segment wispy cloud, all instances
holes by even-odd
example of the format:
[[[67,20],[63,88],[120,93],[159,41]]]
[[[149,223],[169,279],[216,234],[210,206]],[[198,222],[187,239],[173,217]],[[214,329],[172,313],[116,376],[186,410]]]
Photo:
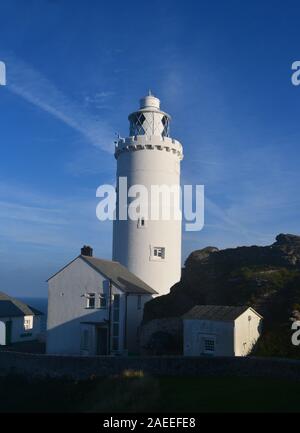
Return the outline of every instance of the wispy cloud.
[[[43,246],[49,248],[59,246],[64,250],[78,250],[78,248],[85,239],[91,239],[95,245],[94,239],[97,238],[96,233],[103,244],[103,248],[105,248],[104,239],[109,236],[111,228],[110,224],[100,223],[96,217],[96,209],[97,201],[94,191],[88,196],[96,198],[87,198],[78,194],[77,196],[57,197],[24,187],[21,188],[16,185],[0,182],[0,240],[7,242],[16,242],[19,244],[26,244]],[[107,243],[110,247],[110,238]],[[104,249],[101,255],[105,255]]]
[[[67,96],[60,90],[48,79],[28,64],[10,55],[5,58],[8,72],[7,88],[14,93],[39,108],[47,112],[83,135],[89,143],[100,148],[105,151],[113,152],[113,140],[114,134],[110,125],[105,121],[99,119]],[[103,91],[100,96],[104,97]]]
[[[57,209],[51,209],[47,208],[37,207],[33,205],[29,206],[19,204],[0,200],[0,220],[5,219],[15,220],[18,221],[29,222],[37,224],[62,225],[67,224],[67,221],[64,219],[61,211]]]
[[[111,91],[103,91],[95,93],[92,95],[85,95],[84,98],[84,104],[86,108],[104,109],[108,109],[111,107],[108,103],[109,99],[111,99],[115,94],[115,92]]]

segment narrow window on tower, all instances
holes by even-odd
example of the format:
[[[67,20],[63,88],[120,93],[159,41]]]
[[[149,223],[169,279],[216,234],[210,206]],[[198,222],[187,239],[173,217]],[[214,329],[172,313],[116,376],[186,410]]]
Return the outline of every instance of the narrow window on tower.
[[[146,221],[144,217],[140,217],[138,220],[137,227],[140,228],[145,228],[146,226]]]

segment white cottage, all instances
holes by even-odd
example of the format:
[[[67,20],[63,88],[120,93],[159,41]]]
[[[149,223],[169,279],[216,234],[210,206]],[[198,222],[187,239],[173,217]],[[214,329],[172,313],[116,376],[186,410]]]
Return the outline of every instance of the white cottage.
[[[244,356],[249,353],[260,336],[262,324],[262,316],[257,313],[253,308],[246,306],[237,307],[233,306],[221,306],[197,305],[183,316],[184,340],[184,356],[199,356],[203,355],[218,356]]]
[[[47,354],[100,355],[138,353],[138,333],[140,324],[142,320],[144,304],[151,299],[157,292],[129,271],[118,262],[100,259],[92,256],[92,249],[86,246],[81,249],[81,254],[51,277],[48,282]]]
[[[19,343],[27,341],[37,340],[41,336],[42,328],[42,319],[43,313],[32,307],[0,291],[0,346],[8,346],[15,343]]]

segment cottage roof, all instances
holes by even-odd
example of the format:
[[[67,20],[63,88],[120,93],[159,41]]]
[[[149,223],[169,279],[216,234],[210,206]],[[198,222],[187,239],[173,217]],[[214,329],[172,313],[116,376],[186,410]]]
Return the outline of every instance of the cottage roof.
[[[29,315],[42,315],[43,313],[19,300],[12,297],[0,291],[0,317],[17,317]]]
[[[239,316],[250,308],[255,314],[261,317],[255,310],[248,306],[227,306],[205,305],[196,305],[190,310],[181,317],[184,319],[194,319],[205,320],[228,321],[233,321],[239,317]]]
[[[75,260],[81,259],[90,266],[96,271],[106,278],[110,279],[119,289],[127,293],[138,294],[158,294],[155,290],[118,262],[109,260],[102,259],[90,256],[80,255]],[[72,263],[74,260],[73,261],[61,269],[55,274],[50,277],[48,281]]]

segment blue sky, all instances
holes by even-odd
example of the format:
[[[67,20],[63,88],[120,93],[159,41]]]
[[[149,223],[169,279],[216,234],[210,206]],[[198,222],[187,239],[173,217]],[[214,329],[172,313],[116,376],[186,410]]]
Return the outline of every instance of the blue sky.
[[[299,163],[300,155],[300,87],[291,85],[291,63],[300,59],[299,21],[300,7],[296,1],[175,1],[118,1],[2,0],[0,4],[0,59],[7,64],[7,87],[0,87],[0,127],[1,139],[0,182],[0,290],[19,296],[46,296],[46,277],[77,254],[82,243],[91,243],[97,256],[111,258],[111,223],[100,223],[95,216],[97,201],[95,191],[100,184],[113,182],[116,168],[112,150],[116,131],[125,136],[128,132],[128,114],[138,108],[138,100],[150,88],[161,100],[162,108],[172,115],[171,135],[183,143],[185,155],[182,165],[182,182],[190,184],[204,184],[206,190],[205,227],[201,232],[183,232],[183,259],[193,250],[211,245],[221,248],[255,244],[270,244],[279,232],[300,233]]]

